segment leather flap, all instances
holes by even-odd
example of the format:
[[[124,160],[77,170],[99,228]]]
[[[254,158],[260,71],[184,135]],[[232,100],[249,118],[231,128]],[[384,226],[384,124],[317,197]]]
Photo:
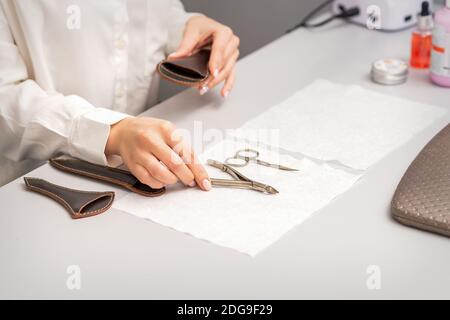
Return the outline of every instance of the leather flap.
[[[43,179],[28,177],[23,177],[27,188],[32,191],[42,194],[51,198],[64,206],[69,212],[72,218],[76,219],[88,217],[100,214],[109,209],[114,199],[114,192],[107,191],[105,192],[85,191],[72,189],[53,184]]]
[[[189,57],[172,60],[167,59],[160,62],[157,67],[158,73],[164,78],[179,85],[188,86],[198,86],[209,77],[210,74],[208,66],[210,54],[210,49],[202,49],[197,53]]]
[[[71,158],[70,159],[54,158],[49,161],[52,166],[63,171],[111,183],[125,188],[141,195],[150,197],[162,195],[165,191],[165,188],[158,189],[154,189],[140,182],[134,175],[127,171],[116,168],[94,164],[83,160]]]

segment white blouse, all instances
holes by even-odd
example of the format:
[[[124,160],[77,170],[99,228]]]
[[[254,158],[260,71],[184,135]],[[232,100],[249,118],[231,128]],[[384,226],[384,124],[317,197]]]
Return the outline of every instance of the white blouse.
[[[156,64],[169,53],[175,51],[181,39],[185,24],[192,14],[187,14],[179,0],[0,0],[0,186],[36,167],[50,157],[63,153],[97,163],[106,164],[104,150],[111,125],[124,118],[126,114],[137,115],[156,103],[159,81],[155,71]]]

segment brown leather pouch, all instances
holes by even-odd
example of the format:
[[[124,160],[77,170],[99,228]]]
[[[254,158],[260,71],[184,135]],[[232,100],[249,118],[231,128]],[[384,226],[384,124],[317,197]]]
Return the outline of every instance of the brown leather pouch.
[[[165,188],[158,189],[154,189],[142,183],[133,175],[129,172],[121,169],[93,164],[82,160],[70,158],[71,159],[58,158],[54,158],[49,161],[52,166],[63,171],[107,182],[123,187],[136,193],[145,196],[152,197],[161,195],[165,192]]]
[[[185,58],[170,60],[166,59],[160,62],[157,66],[157,72],[165,79],[179,85],[193,87],[193,86],[198,87],[209,77],[210,73],[208,67],[210,53],[210,49],[205,48],[196,53],[191,56]]]
[[[114,199],[114,192],[109,191],[105,192],[84,191],[71,189],[56,185],[42,179],[29,177],[23,177],[27,188],[32,191],[45,195],[55,200],[64,206],[69,212],[72,218],[75,219],[90,217],[104,212],[109,209]]]
[[[392,214],[394,218],[401,223],[413,227],[445,235],[450,237],[450,123],[430,141],[419,154],[409,167],[396,190],[392,203]]]

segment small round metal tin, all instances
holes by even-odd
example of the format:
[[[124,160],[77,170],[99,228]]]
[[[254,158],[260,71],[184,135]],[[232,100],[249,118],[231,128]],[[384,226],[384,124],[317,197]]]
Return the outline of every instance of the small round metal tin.
[[[375,61],[372,65],[371,72],[371,78],[374,82],[385,85],[397,85],[406,82],[408,75],[408,65],[405,61],[398,59],[383,59]]]

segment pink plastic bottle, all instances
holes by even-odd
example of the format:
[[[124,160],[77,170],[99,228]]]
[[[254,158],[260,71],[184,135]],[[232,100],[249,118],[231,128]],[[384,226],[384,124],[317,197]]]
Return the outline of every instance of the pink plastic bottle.
[[[435,13],[435,24],[433,32],[431,61],[431,80],[438,85],[446,87],[450,87],[450,0],[446,0],[446,6]]]

